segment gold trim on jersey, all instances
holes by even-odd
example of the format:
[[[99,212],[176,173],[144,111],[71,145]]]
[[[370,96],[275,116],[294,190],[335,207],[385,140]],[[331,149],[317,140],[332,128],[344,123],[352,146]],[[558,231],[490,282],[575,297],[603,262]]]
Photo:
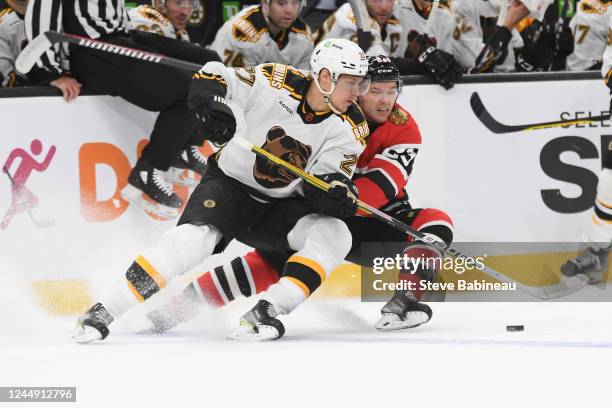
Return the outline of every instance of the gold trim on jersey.
[[[218,82],[227,89],[227,83],[225,79],[220,75],[216,75],[205,73],[198,72],[193,75],[193,79],[197,79],[214,80]]]
[[[238,68],[234,70],[236,77],[237,77],[243,82],[252,87],[253,86],[256,79],[256,75],[255,68],[253,67],[248,67],[244,68]],[[244,76],[242,75],[243,71],[246,75]]]
[[[170,21],[167,16],[155,8],[149,5],[142,5],[136,9],[138,13],[146,19],[155,21],[164,25],[169,25]]]
[[[352,127],[352,131],[355,138],[358,141],[363,145],[366,145],[366,141],[369,135],[369,128],[367,122],[363,113],[361,109],[358,104],[353,104],[346,112],[338,115],[344,120],[347,120]]]
[[[597,14],[601,15],[605,14],[609,5],[609,2],[603,2],[599,0],[583,0],[578,4],[578,8],[580,12],[588,14]]]
[[[269,31],[267,24],[261,12],[261,7],[256,7],[254,9],[235,21],[232,25],[232,36],[237,40],[241,42],[250,42],[254,43],[260,40],[261,36],[266,32]]]
[[[278,89],[285,89],[289,91],[291,97],[299,101],[302,100],[303,95],[300,92],[299,88],[303,87],[305,80],[309,80],[307,76],[298,70],[290,66],[282,64],[276,64],[270,63],[261,65],[261,70],[263,74],[269,81],[271,87]]]
[[[13,11],[14,11],[11,7],[7,7],[1,10],[0,11],[0,23],[5,15]]]

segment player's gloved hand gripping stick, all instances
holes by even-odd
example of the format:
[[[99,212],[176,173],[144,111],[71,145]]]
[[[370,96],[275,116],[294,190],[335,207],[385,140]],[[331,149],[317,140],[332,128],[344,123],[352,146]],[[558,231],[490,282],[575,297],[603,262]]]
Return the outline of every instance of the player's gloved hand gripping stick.
[[[575,292],[587,285],[587,279],[580,276],[564,279],[554,285],[538,287],[527,285],[490,268],[485,265],[481,271],[503,283],[514,283],[518,289],[530,295],[544,300],[548,300],[566,296]],[[368,214],[421,241],[435,247],[447,255],[458,258],[472,258],[465,254],[421,232],[377,209],[357,199],[357,206]],[[242,147],[288,170],[312,185],[325,191],[329,190],[330,185],[322,180],[285,161],[260,147],[238,136],[233,139]]]

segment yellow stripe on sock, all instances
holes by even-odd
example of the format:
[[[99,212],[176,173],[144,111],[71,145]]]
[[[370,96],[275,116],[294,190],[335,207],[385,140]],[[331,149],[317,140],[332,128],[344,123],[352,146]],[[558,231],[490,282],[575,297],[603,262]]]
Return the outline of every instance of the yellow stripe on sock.
[[[310,291],[308,287],[302,282],[295,278],[291,277],[284,277],[281,279],[286,279],[290,281],[300,288],[304,293],[308,298],[310,295]]]
[[[326,276],[325,270],[320,264],[313,260],[302,256],[294,255],[289,258],[287,262],[291,262],[300,263],[315,271],[319,275],[321,279],[321,284],[325,280]]]
[[[141,254],[136,259],[136,263],[140,265],[145,271],[154,281],[158,285],[160,289],[164,288],[167,284],[166,279],[160,274],[157,271]]]

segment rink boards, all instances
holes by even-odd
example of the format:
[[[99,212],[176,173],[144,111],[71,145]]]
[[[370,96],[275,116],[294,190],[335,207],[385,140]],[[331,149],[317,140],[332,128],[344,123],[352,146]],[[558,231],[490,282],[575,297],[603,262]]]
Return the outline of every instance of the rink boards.
[[[514,125],[596,115],[608,110],[609,98],[607,89],[600,80],[555,81],[460,84],[448,92],[435,85],[405,86],[399,102],[414,115],[424,139],[408,186],[413,206],[441,208],[450,214],[455,224],[456,241],[517,242],[579,242],[588,226],[601,162],[601,149],[607,147],[612,137],[610,120],[589,125],[495,135],[482,125],[471,110],[469,99],[476,91],[493,117],[505,124]],[[106,96],[84,96],[67,105],[60,97],[0,98],[0,115],[4,129],[0,146],[0,165],[11,155],[17,157],[8,170],[12,176],[17,170],[22,157],[32,157],[40,164],[47,157],[48,167],[31,172],[24,185],[39,202],[29,212],[18,212],[0,232],[0,270],[13,281],[28,284],[33,282],[36,292],[49,309],[59,313],[74,313],[90,301],[92,290],[121,275],[137,253],[155,242],[161,233],[174,225],[173,220],[161,220],[123,201],[118,195],[152,128],[155,114],[141,110],[117,98]],[[338,269],[321,289],[320,296],[339,297],[359,295],[359,268],[347,264]],[[12,204],[11,181],[3,172],[0,176],[0,217],[4,217]],[[552,257],[550,263],[557,265],[567,258],[567,253],[535,254],[509,254],[518,264],[533,256]],[[228,260],[246,250],[242,245],[232,245],[225,254],[198,268],[203,271],[222,260]],[[30,149],[40,141],[42,152],[36,156]],[[185,198],[189,189],[177,187],[177,192]],[[526,282],[535,277],[518,277]],[[53,145],[56,153],[47,155]]]

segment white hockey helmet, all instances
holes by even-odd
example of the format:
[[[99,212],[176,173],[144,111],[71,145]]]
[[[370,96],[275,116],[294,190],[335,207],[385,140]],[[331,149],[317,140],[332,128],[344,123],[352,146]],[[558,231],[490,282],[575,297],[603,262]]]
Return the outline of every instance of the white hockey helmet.
[[[312,74],[317,79],[322,69],[326,69],[330,72],[333,82],[337,81],[340,75],[343,74],[366,77],[368,72],[368,58],[358,45],[351,41],[346,39],[328,39],[320,42],[315,48],[311,56],[310,63]]]
[[[320,42],[315,48],[311,56],[310,63],[313,79],[320,92],[322,93],[326,102],[331,106],[330,96],[333,92],[341,74],[345,74],[364,78],[359,87],[359,94],[365,94],[369,88],[368,65],[368,58],[360,47],[352,41],[345,39],[327,39]],[[332,83],[332,88],[328,91],[324,91],[319,84],[319,77],[320,73],[323,69],[327,69],[331,75]]]

